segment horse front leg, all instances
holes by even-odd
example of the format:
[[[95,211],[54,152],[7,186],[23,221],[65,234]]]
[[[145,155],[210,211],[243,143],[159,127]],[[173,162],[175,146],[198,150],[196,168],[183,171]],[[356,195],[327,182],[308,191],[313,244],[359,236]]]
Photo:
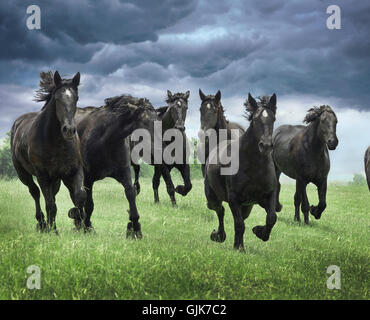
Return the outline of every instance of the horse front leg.
[[[63,182],[68,189],[70,194],[70,197],[75,207],[70,209],[68,213],[68,217],[74,220],[74,223],[77,230],[80,230],[83,223],[84,231],[90,231],[92,225],[85,225],[84,223],[86,220],[85,210],[84,208],[87,196],[84,185],[84,176],[83,169],[79,168],[76,173],[63,179]]]
[[[175,190],[175,191],[183,196],[186,196],[188,192],[192,189],[192,186],[190,178],[190,166],[187,164],[176,167],[179,169],[179,170],[182,176],[184,183],[184,185],[178,185]]]
[[[279,179],[280,179],[281,171],[275,166],[276,177],[277,183],[276,201],[276,212],[280,212],[281,211],[283,206],[282,205],[279,200],[280,191],[281,189],[281,185]]]
[[[229,206],[232,212],[234,221],[234,229],[235,233],[234,240],[234,249],[242,251],[244,251],[244,244],[243,239],[245,230],[245,226],[243,216],[243,212],[242,207],[237,198],[233,196],[229,198]]]
[[[316,219],[320,219],[322,212],[325,210],[326,206],[326,201],[327,185],[327,181],[326,178],[323,182],[319,183],[318,188],[318,192],[319,202],[317,206],[311,206],[310,208],[310,212],[315,218]]]
[[[159,198],[158,189],[159,189],[161,174],[162,176],[160,165],[155,165],[154,168],[154,173],[152,181],[152,185],[154,194],[154,201],[155,203],[159,203]]]
[[[118,173],[114,175],[114,178],[124,186],[125,192],[126,197],[129,203],[129,219],[130,221],[127,226],[126,238],[137,239],[141,239],[142,237],[141,226],[139,222],[139,216],[136,204],[136,193],[134,188],[132,184],[131,175],[129,166],[124,166],[126,167],[121,168]]]
[[[136,193],[136,195],[139,195],[140,191],[139,175],[140,171],[140,165],[132,163],[133,168],[134,170],[135,178],[134,182],[134,186]]]
[[[302,193],[303,187],[303,182],[297,179],[296,182],[296,191],[294,197],[294,201],[295,211],[294,220],[298,222],[300,222],[300,206],[302,201],[302,197],[303,191]]]
[[[265,226],[255,226],[252,230],[255,235],[259,238],[264,241],[268,241],[271,233],[271,231],[275,224],[277,219],[276,210],[276,196],[275,192],[271,193],[268,197],[267,196],[265,202],[262,206],[265,208],[266,214],[266,222]]]
[[[167,191],[170,197],[172,205],[174,208],[176,205],[175,192],[175,188],[172,181],[169,168],[166,165],[162,164],[161,167],[161,171],[163,178],[165,181],[167,189]]]
[[[304,183],[302,187],[302,198],[301,209],[303,213],[304,217],[305,224],[309,224],[309,212],[310,206],[309,208],[309,203],[307,195],[306,186],[307,188],[307,183]]]
[[[52,229],[57,235],[58,233],[55,221],[57,210],[56,204],[55,201],[55,195],[54,191],[55,189],[54,185],[59,182],[57,181],[51,181],[51,179],[44,177],[37,176],[37,179],[41,189],[43,195],[45,200],[46,213],[47,213],[46,231],[48,232]]]

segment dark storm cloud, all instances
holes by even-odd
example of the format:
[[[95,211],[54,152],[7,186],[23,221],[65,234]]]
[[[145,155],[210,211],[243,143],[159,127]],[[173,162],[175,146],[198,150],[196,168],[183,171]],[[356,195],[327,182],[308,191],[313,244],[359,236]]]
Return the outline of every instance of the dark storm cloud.
[[[42,12],[42,29],[30,31],[25,27],[26,7],[23,1],[1,2],[0,7],[0,41],[6,45],[0,54],[0,82],[35,87],[38,82],[38,71],[46,69],[58,69],[64,74],[72,74],[79,71],[92,77],[107,77],[107,81],[113,81],[108,76],[112,74],[120,75],[122,82],[156,87],[160,84],[166,85],[168,79],[184,80],[213,93],[222,88],[224,97],[240,96],[249,91],[259,94],[275,92],[279,94],[308,94],[346,99],[351,106],[360,109],[368,109],[370,79],[367,70],[370,63],[370,41],[368,36],[370,4],[364,1],[347,0],[338,2],[342,10],[342,29],[331,31],[326,28],[326,8],[334,2],[313,0],[309,1],[294,0],[286,1],[213,1],[207,0],[195,1],[67,1],[36,1]],[[95,87],[90,81],[89,88]]]

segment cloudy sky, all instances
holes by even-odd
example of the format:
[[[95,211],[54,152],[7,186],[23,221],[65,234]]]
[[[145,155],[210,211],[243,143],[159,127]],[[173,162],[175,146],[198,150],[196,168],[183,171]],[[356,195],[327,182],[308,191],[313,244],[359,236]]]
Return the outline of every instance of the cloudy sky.
[[[276,0],[272,1],[250,0],[187,0],[147,0],[125,1],[121,0],[33,1],[4,0],[0,4],[0,98],[0,137],[10,130],[13,120],[23,113],[40,109],[41,105],[32,101],[40,70],[57,70],[66,77],[80,71],[82,75],[79,106],[102,105],[104,98],[123,93],[149,98],[155,107],[163,105],[167,89],[173,92],[191,91],[186,129],[189,136],[196,136],[200,124],[198,88],[207,94],[215,94],[219,88],[222,92],[222,100],[228,119],[249,125],[241,116],[243,112],[242,104],[249,91],[255,96],[276,93],[278,98],[278,110],[276,126],[283,124],[301,124],[307,109],[313,105],[330,104],[335,111],[339,121],[337,130],[339,145],[336,151],[330,152],[332,165],[330,180],[351,180],[353,173],[363,173],[363,158],[366,147],[370,144],[370,20],[370,2],[354,0],[328,1]],[[27,16],[26,9],[29,4],[37,4],[41,10],[41,30],[29,30],[26,25]],[[331,3],[341,7],[341,30],[329,30],[326,25],[328,7]]]

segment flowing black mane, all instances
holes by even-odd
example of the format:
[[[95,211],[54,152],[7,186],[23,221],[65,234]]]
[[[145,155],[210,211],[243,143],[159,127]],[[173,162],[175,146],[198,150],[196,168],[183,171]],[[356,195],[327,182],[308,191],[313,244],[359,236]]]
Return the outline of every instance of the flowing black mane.
[[[168,106],[164,106],[156,108],[156,112],[159,118],[162,118],[164,114],[165,114],[168,109]]]
[[[173,94],[171,97],[167,97],[167,99],[165,101],[168,103],[170,103],[179,99],[189,100],[188,99],[186,96],[186,93],[175,93],[177,94]]]
[[[276,105],[274,109],[274,107],[270,106],[269,101],[270,101],[270,97],[268,96],[263,96],[255,98],[258,99],[257,103],[259,108],[267,108],[274,112],[275,114],[276,110]],[[256,110],[252,107],[247,99],[244,103],[245,108],[245,112],[244,117],[249,121],[251,121],[253,117],[253,115]]]
[[[316,106],[308,110],[308,112],[303,121],[303,122],[308,124],[314,121],[315,120],[325,111],[329,112],[334,113],[330,106],[326,105],[321,105],[323,106],[317,107]]]
[[[121,113],[127,111],[129,105],[133,105],[137,107],[137,108],[141,108],[154,111],[155,109],[147,98],[139,98],[133,97],[130,95],[121,95],[119,96],[115,96],[110,98],[106,98],[104,101],[105,105],[102,107],[104,107],[113,112],[117,113]]]

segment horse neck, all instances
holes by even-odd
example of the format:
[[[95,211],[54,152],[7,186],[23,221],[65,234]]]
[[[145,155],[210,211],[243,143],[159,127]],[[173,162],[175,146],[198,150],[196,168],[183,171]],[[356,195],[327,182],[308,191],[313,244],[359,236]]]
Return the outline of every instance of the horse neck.
[[[223,110],[221,108],[221,104],[218,111],[218,117],[215,129],[217,131],[221,129],[228,129],[227,122],[226,118],[225,118]]]
[[[54,98],[53,96],[42,111],[41,111],[39,119],[40,119],[39,126],[40,129],[43,134],[43,136],[48,138],[49,139],[55,139],[62,138],[61,127],[61,125],[57,117],[56,112],[56,103]]]
[[[319,137],[318,127],[319,121],[315,120],[307,126],[303,136],[303,139],[306,145],[310,147],[312,149],[317,151],[320,150],[324,149],[325,145],[321,140]]]
[[[131,119],[131,117],[127,117],[127,115],[122,115],[116,116],[108,113],[106,120],[106,129],[104,133],[104,140],[108,141],[111,143],[117,142],[121,144],[123,140],[133,132],[135,128],[134,123],[135,120]]]
[[[239,153],[241,154],[248,155],[248,159],[253,159],[253,161],[248,161],[248,163],[259,165],[261,164],[261,161],[270,159],[268,157],[268,156],[261,153],[258,147],[258,140],[255,133],[254,128],[251,124],[248,128],[240,137],[240,148]]]
[[[173,120],[172,115],[171,117],[170,107],[168,107],[162,118],[162,130],[164,131],[173,128],[175,126],[175,122]]]

